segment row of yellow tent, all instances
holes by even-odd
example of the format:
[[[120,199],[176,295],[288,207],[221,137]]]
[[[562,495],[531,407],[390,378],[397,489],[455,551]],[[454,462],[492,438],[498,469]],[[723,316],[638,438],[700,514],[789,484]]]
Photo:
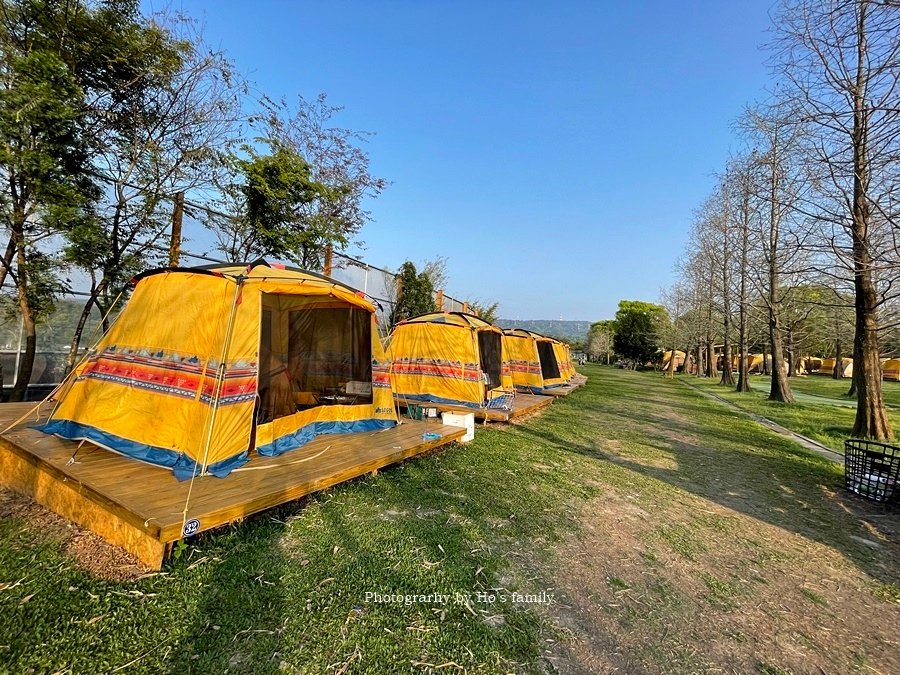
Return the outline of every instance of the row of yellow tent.
[[[388,351],[395,394],[403,399],[478,408],[502,407],[513,390],[540,394],[551,388],[566,385],[575,373],[568,345],[536,333],[520,329],[502,330],[473,315],[453,312],[435,312],[402,322],[395,327],[389,339]]]
[[[834,371],[836,362],[835,358],[802,357],[800,361],[800,371],[805,374],[831,375]],[[894,358],[890,359],[882,359],[882,379],[892,381],[900,381],[900,359]],[[764,372],[764,354],[748,354],[747,358],[748,372],[758,374]],[[842,360],[842,377],[849,378],[853,376],[853,359],[845,356]],[[681,368],[685,359],[685,352],[676,349],[675,354],[675,369]],[[662,361],[662,369],[667,370],[672,353],[670,349],[664,353]],[[739,356],[735,355],[732,358],[732,368],[736,371],[739,361]]]
[[[567,345],[527,331],[503,331],[471,315],[437,313],[405,321],[392,332],[387,355],[378,336],[374,306],[363,294],[330,278],[261,261],[253,264],[152,270],[136,277],[132,296],[111,327],[55,394],[55,406],[41,430],[72,440],[87,440],[116,452],[171,469],[180,480],[204,474],[223,476],[248,461],[251,452],[270,457],[298,448],[318,435],[384,429],[398,424],[394,395],[480,407],[518,390],[539,391],[565,383],[574,373]]]

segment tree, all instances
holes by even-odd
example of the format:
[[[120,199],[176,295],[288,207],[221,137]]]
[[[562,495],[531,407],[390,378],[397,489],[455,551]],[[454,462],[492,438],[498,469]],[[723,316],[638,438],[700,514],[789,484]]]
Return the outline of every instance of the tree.
[[[687,331],[685,319],[685,314],[690,302],[690,290],[681,282],[677,282],[670,287],[660,292],[664,307],[671,321],[663,323],[660,338],[664,346],[670,350],[670,356],[665,373],[665,377],[670,379],[674,377],[676,366],[676,354],[678,347],[682,342]]]
[[[397,302],[391,314],[390,321],[392,325],[397,325],[400,321],[435,311],[434,290],[431,280],[425,272],[418,272],[414,264],[410,261],[405,261],[401,267],[397,282]]]
[[[609,365],[612,352],[615,332],[615,320],[601,320],[591,324],[586,339],[586,351],[591,358],[598,361],[605,356],[606,364]]]
[[[808,212],[820,222],[832,228],[835,236],[848,239],[848,248],[833,247],[836,255],[852,269],[855,317],[853,379],[857,395],[856,416],[852,432],[857,437],[888,439],[893,435],[883,401],[878,339],[878,310],[887,300],[885,293],[898,273],[897,248],[885,230],[897,227],[899,212],[896,191],[900,170],[900,92],[900,12],[896,3],[877,0],[784,0],[778,17],[777,38],[773,45],[781,71],[788,82],[801,118],[811,129],[813,140],[806,145],[808,162],[814,171],[820,199]]]
[[[12,278],[25,335],[25,349],[11,398],[22,399],[32,372],[40,312],[52,306],[53,297],[60,290],[59,263],[46,248],[53,238],[89,221],[91,204],[99,193],[91,171],[91,157],[97,150],[90,113],[98,101],[109,100],[121,83],[134,79],[136,64],[142,63],[143,44],[137,22],[138,12],[136,2],[111,2],[97,5],[77,0],[61,3],[48,0],[3,0],[0,5],[0,169],[3,174],[2,222],[7,236],[0,272],[0,282]]]
[[[92,164],[103,189],[93,211],[93,217],[68,230],[64,258],[82,269],[90,279],[90,290],[71,341],[68,366],[73,367],[84,328],[94,306],[102,317],[131,277],[161,259],[159,243],[169,229],[173,211],[173,195],[213,186],[212,178],[220,168],[221,159],[237,136],[241,114],[238,84],[230,64],[221,53],[207,49],[189,21],[157,14],[151,21],[140,21],[132,38],[140,41],[141,58],[134,63],[134,78],[118,83],[109,96],[92,102],[89,112],[94,143],[99,149]]]
[[[623,300],[619,302],[615,320],[614,348],[616,352],[631,361],[633,367],[653,359],[661,347],[660,340],[661,328],[669,322],[666,311],[662,306],[641,301]]]
[[[733,170],[729,177],[734,184],[733,189],[737,197],[736,226],[738,230],[738,276],[739,346],[738,377],[736,385],[736,392],[746,393],[750,391],[748,357],[750,312],[749,293],[750,288],[749,267],[751,220],[753,216],[752,195],[752,158],[745,157],[733,163]]]
[[[292,149],[308,163],[311,179],[328,189],[317,199],[301,203],[297,206],[297,225],[309,233],[320,233],[319,237],[308,236],[294,258],[303,267],[313,270],[320,267],[325,243],[339,250],[345,249],[372,216],[365,206],[365,201],[378,196],[388,185],[388,180],[371,174],[369,157],[364,148],[372,133],[335,126],[334,119],[344,108],[328,103],[326,94],[321,93],[312,101],[299,96],[295,108],[283,101],[275,102],[265,96],[261,101],[262,113],[251,118],[252,123],[263,122],[263,135],[282,147]]]
[[[432,283],[434,289],[439,290],[445,289],[449,280],[448,263],[448,257],[438,255],[438,256],[430,260],[426,260],[422,267],[422,271],[428,276]]]
[[[763,273],[754,279],[768,313],[769,342],[772,359],[769,400],[790,403],[794,402],[784,363],[784,340],[781,313],[783,298],[780,290],[791,287],[782,283],[782,279],[798,249],[793,243],[788,221],[789,207],[797,191],[797,149],[802,129],[792,122],[796,112],[784,103],[776,101],[772,106],[747,109],[742,123],[743,128],[755,150],[757,194],[766,206],[766,217],[760,219],[760,243],[764,262]]]
[[[271,139],[264,139],[270,150],[269,154],[260,154],[251,146],[244,145],[245,157],[235,157],[232,163],[241,181],[231,186],[241,205],[241,216],[233,219],[219,230],[221,248],[232,262],[246,261],[265,256],[290,260],[302,265],[306,262],[309,250],[322,247],[331,242],[344,243],[343,234],[325,221],[304,225],[301,212],[312,202],[331,198],[331,190],[312,179],[310,166],[296,150]]]
[[[491,324],[495,324],[498,318],[499,302],[491,302],[474,299],[468,301],[469,311],[483,320]]]

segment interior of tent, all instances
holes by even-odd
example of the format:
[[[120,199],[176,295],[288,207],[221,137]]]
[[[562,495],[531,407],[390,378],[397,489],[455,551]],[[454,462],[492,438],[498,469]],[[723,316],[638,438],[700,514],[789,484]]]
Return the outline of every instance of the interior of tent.
[[[352,289],[315,274],[259,263],[248,266],[152,270],[137,277],[133,295],[110,329],[62,387],[54,411],[42,430],[73,440],[83,440],[138,459],[171,468],[180,480],[204,473],[223,476],[247,461],[252,452],[274,456],[300,447],[318,435],[382,429],[396,424],[389,370],[376,330],[374,307]]]
[[[408,399],[477,407],[509,404],[505,397],[513,391],[512,379],[501,330],[473,315],[455,312],[440,312],[423,315],[401,322],[392,331],[389,341],[389,352],[393,389],[398,396]]]
[[[363,308],[325,298],[265,293],[262,299],[259,382],[260,405],[257,414],[257,422],[261,423],[321,405],[355,405],[372,403],[372,345],[371,314]]]

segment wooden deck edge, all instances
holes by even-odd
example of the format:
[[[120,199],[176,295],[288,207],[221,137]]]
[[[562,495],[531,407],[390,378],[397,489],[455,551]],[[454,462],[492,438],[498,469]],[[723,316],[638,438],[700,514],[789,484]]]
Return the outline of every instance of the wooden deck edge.
[[[423,442],[395,452],[375,458],[367,462],[355,465],[343,472],[304,483],[299,483],[286,490],[281,490],[263,495],[257,495],[250,501],[202,514],[189,514],[189,518],[196,518],[200,521],[197,532],[206,531],[292,501],[364,475],[456,441],[466,434],[466,430],[461,428],[451,432],[439,439]],[[182,538],[181,523],[161,528],[160,539],[168,544]]]
[[[60,479],[50,466],[29,461],[22,456],[9,441],[0,437],[0,485],[32,498],[39,504],[67,519],[95,533],[110,543],[123,549],[149,567],[156,570],[161,568],[166,548],[165,544],[150,534],[130,524],[95,499],[93,494],[75,481]]]
[[[65,483],[80,494],[84,495],[98,506],[150,537],[155,539],[159,538],[160,528],[151,521],[144,521],[140,515],[132,512],[87,485],[68,475],[57,467],[28,452],[11,438],[0,436],[0,449],[16,456],[18,460],[30,465],[35,469],[44,472],[58,483]],[[0,474],[0,485],[5,479],[5,475]]]
[[[508,417],[511,419],[534,413],[550,405],[554,401],[554,397],[546,397],[533,405],[528,407],[513,411]]]

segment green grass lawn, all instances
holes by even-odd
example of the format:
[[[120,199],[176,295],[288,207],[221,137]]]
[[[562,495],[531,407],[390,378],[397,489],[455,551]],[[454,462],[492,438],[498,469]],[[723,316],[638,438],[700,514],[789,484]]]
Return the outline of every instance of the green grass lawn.
[[[693,385],[702,387],[730,401],[741,408],[774,421],[796,432],[813,439],[839,452],[843,452],[843,443],[851,435],[855,414],[855,401],[845,396],[850,381],[811,376],[791,379],[791,386],[797,393],[797,402],[789,405],[768,401],[770,378],[766,376],[751,376],[751,384],[753,391],[749,394],[738,394],[730,387],[719,386],[718,379],[711,380],[681,375],[681,379]],[[893,426],[900,434],[900,408],[890,408],[888,415]],[[889,385],[900,384],[885,382],[886,401],[893,401],[897,393]]]
[[[589,384],[521,425],[478,429],[474,443],[442,450],[198,538],[157,574],[127,581],[108,581],[91,574],[71,555],[72,529],[37,516],[7,492],[0,501],[0,672],[308,672],[313,673],[595,672],[806,671],[900,670],[893,628],[900,619],[896,534],[900,519],[841,492],[842,468],[807,452],[731,410],[657,374],[588,366]],[[366,593],[448,595],[451,602],[378,603]],[[550,605],[513,601],[512,592],[554,595]]]
[[[848,378],[837,380],[827,376],[811,375],[809,376],[791,378],[791,385],[794,390],[811,395],[826,397],[844,401],[849,405],[855,405],[855,398],[851,398],[846,395],[850,388],[852,382]],[[882,386],[884,398],[887,405],[900,409],[900,382],[890,381],[883,381]],[[766,376],[760,376],[754,379],[761,389],[768,390],[770,377]]]

